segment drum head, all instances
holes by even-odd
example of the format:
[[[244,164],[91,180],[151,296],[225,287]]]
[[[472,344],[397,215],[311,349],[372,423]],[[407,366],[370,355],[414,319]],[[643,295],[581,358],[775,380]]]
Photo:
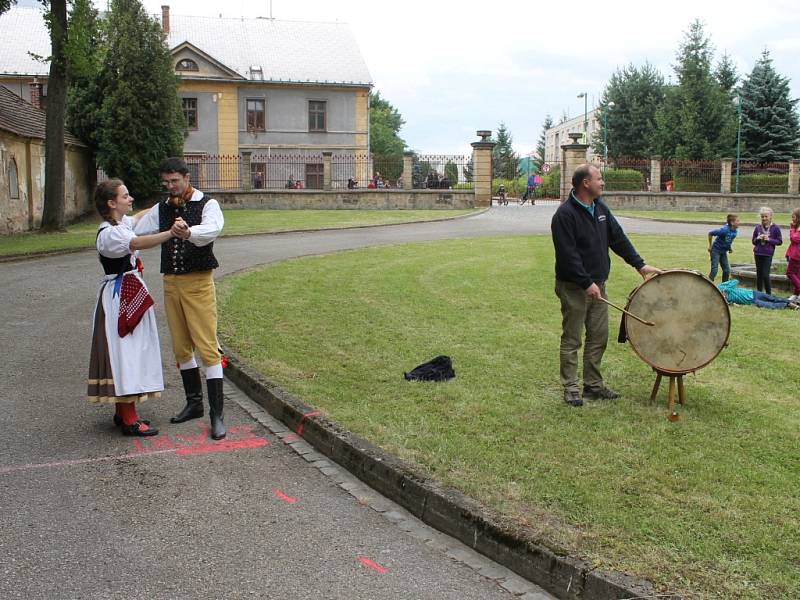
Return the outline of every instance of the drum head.
[[[654,322],[653,327],[643,324],[628,316],[624,316],[627,336],[635,352],[647,363],[658,371],[677,374],[692,372],[708,364],[719,354],[726,344],[730,333],[730,312],[724,296],[710,280],[697,272],[681,270],[670,270],[657,275],[640,284],[630,295],[626,309],[645,320]]]

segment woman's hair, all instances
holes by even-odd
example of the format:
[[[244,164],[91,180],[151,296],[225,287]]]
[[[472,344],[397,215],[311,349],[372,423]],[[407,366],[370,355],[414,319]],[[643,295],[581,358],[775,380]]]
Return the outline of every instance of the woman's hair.
[[[772,217],[774,214],[773,210],[769,207],[765,206],[762,206],[759,210],[759,214],[767,213]]]
[[[96,187],[94,193],[94,200],[97,211],[104,220],[109,222],[113,225],[117,224],[111,215],[111,209],[107,202],[116,198],[119,188],[124,185],[122,180],[114,178],[99,183]]]
[[[794,220],[797,225],[795,228],[796,230],[800,225],[800,208],[796,208],[791,213],[794,218]]]

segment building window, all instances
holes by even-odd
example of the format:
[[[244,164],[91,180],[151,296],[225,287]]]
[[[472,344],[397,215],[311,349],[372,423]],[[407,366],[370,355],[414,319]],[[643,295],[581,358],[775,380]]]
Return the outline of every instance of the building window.
[[[323,189],[323,164],[316,163],[305,164],[305,171],[306,189]]]
[[[247,131],[265,131],[265,99],[246,99],[246,115]]]
[[[188,130],[198,130],[197,98],[182,98],[182,107]]]
[[[251,162],[251,185],[253,189],[262,189],[265,187],[266,179],[266,162]]]
[[[19,199],[19,191],[18,172],[16,160],[12,157],[9,162],[8,169],[9,193],[11,199]]]
[[[308,107],[309,113],[309,131],[326,131],[326,101],[309,101]]]
[[[199,68],[196,62],[187,58],[179,60],[176,66],[176,71],[199,71]]]

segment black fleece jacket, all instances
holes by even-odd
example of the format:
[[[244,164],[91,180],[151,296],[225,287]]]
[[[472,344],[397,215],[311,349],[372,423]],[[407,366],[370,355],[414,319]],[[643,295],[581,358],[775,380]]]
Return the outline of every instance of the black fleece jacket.
[[[612,250],[630,265],[639,270],[646,262],[640,257],[608,207],[599,197],[594,201],[594,216],[579,203],[572,190],[568,199],[557,210],[551,222],[552,237],[555,249],[555,263],[556,279],[576,283],[586,290],[593,283],[602,283],[608,279],[611,263],[608,250]]]

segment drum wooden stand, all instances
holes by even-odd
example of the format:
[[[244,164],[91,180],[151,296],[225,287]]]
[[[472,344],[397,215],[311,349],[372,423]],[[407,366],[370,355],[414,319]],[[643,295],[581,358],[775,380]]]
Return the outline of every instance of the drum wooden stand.
[[[670,378],[669,385],[668,400],[669,420],[674,422],[680,420],[680,415],[675,411],[676,389],[677,382],[677,398],[678,402],[681,406],[685,406],[685,391],[683,379],[683,373],[676,374],[668,373],[653,369],[657,375],[650,398],[650,402],[655,403],[662,378],[665,375]]]

